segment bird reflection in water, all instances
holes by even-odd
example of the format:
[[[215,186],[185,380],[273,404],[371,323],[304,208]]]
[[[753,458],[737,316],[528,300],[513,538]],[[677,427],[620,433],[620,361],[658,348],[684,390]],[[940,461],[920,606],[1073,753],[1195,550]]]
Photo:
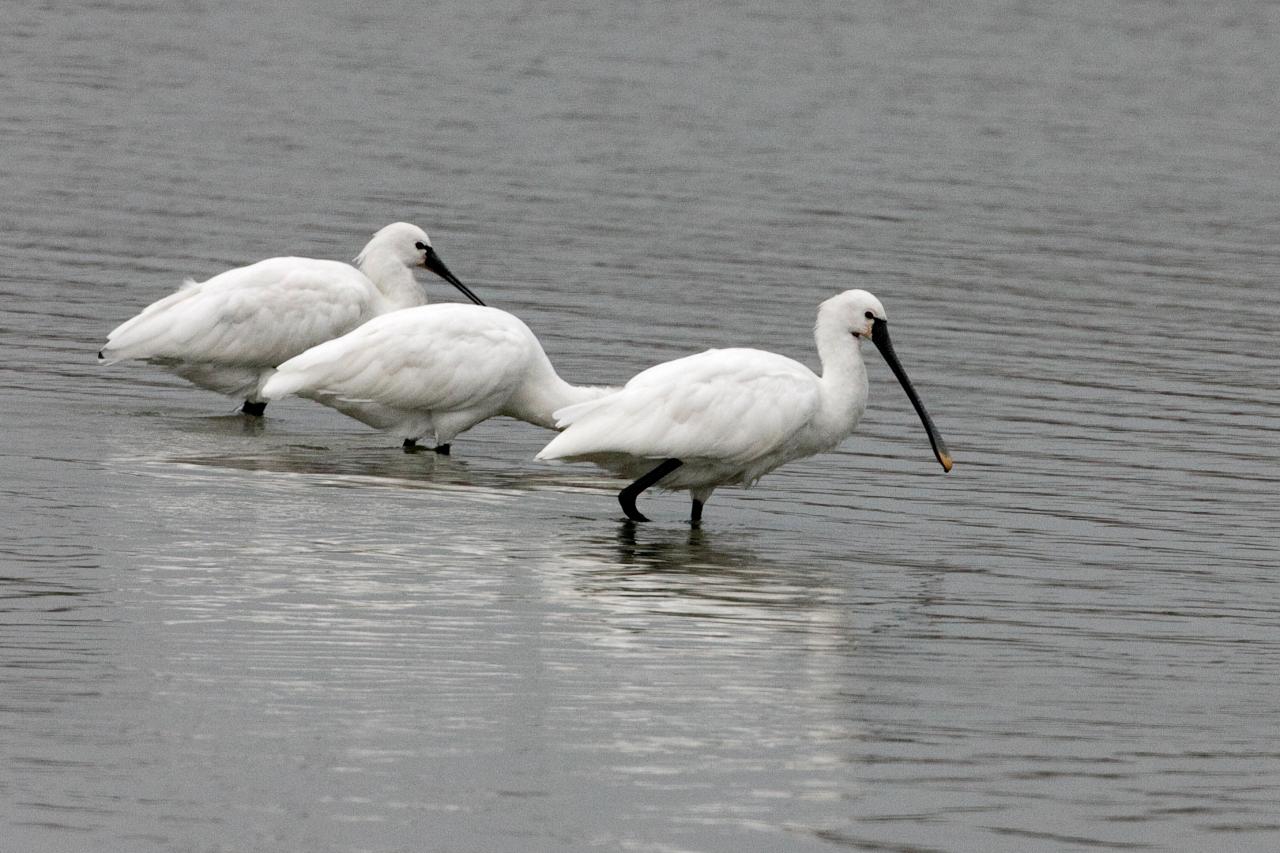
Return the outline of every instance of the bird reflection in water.
[[[617,534],[617,550],[621,563],[625,565],[642,564],[670,570],[687,570],[691,564],[700,565],[714,550],[709,548],[709,537],[699,524],[694,524],[689,527],[686,535],[664,540],[645,537],[650,541],[639,541],[637,537],[638,524],[629,518],[620,523]]]
[[[771,561],[741,546],[725,547],[714,534],[695,526],[670,533],[647,529],[629,520],[620,523],[612,537],[596,537],[583,542],[590,552],[573,556],[580,566],[573,583],[578,592],[597,600],[611,600],[618,611],[635,613],[636,604],[643,603],[642,611],[773,625],[781,622],[812,627],[816,621],[829,627],[834,620],[838,634],[844,632],[846,619],[823,578],[805,567]]]
[[[385,446],[370,447],[367,451],[332,453],[327,446],[311,445],[292,445],[286,448],[274,447],[258,453],[231,452],[204,454],[178,453],[165,456],[168,462],[212,468],[243,471],[309,475],[358,481],[375,480],[386,484],[471,486],[477,484],[477,478],[465,461],[452,456],[433,454],[387,454]],[[236,417],[245,424],[245,431],[263,429],[262,420]]]

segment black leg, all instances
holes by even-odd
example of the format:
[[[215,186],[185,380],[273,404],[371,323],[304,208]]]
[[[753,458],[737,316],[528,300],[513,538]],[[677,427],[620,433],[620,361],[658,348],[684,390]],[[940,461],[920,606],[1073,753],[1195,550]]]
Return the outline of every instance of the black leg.
[[[405,453],[412,453],[417,452],[418,448],[416,439],[412,438],[407,438],[403,440],[402,448]]]
[[[451,444],[445,443],[434,447],[434,452],[440,455],[450,455],[451,451]]]
[[[696,498],[692,500],[691,523],[695,524],[699,524],[701,520],[704,503]]]
[[[618,499],[627,517],[635,521],[646,522],[650,520],[639,512],[635,504],[636,498],[644,491],[655,484],[665,476],[678,468],[683,464],[682,460],[671,458],[663,461],[653,469],[622,490],[619,494]]]
[[[253,402],[246,400],[243,405],[241,411],[243,414],[256,417],[263,417],[267,402]]]

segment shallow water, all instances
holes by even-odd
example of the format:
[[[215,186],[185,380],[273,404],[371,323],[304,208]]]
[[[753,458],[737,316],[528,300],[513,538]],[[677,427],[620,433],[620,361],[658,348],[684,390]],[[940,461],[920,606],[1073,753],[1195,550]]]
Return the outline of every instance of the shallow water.
[[[1003,3],[638,6],[612,10],[588,4],[173,4],[142,2],[27,5],[0,32],[3,251],[0,407],[0,828],[10,850],[564,851],[1270,849],[1280,848],[1280,750],[1273,695],[1280,670],[1275,355],[1280,69],[1275,5],[1093,2],[1052,10]],[[814,363],[809,336],[815,304],[846,287],[868,287],[886,302],[898,350],[958,461],[943,475],[903,394],[871,352],[872,398],[864,424],[837,452],[782,468],[751,491],[720,491],[691,531],[684,496],[645,495],[651,525],[622,524],[613,481],[592,470],[531,462],[548,435],[529,425],[492,421],[461,437],[451,458],[403,454],[389,439],[302,400],[272,404],[263,423],[148,366],[92,364],[106,331],[181,281],[278,253],[350,258],[375,228],[399,218],[424,225],[451,268],[489,302],[524,316],[568,379],[617,383],[654,362],[711,346],[756,344]]]

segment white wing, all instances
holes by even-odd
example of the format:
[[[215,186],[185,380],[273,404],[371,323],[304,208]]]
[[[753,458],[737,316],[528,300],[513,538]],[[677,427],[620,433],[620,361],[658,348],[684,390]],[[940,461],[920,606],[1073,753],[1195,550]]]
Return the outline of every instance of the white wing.
[[[495,308],[449,303],[404,309],[382,315],[339,338],[317,346],[283,363],[263,389],[264,396],[274,400],[292,393],[321,400],[331,399],[367,403],[409,411],[451,412],[482,408],[497,411],[523,380],[537,345],[531,331],[517,318]]]
[[[713,350],[658,365],[637,375],[619,392],[557,411],[557,425],[566,429],[538,454],[538,459],[574,458],[605,454],[624,454],[647,458],[713,459],[725,463],[745,463],[778,450],[811,421],[820,403],[818,379],[808,368],[784,356],[753,349]]]
[[[219,274],[201,283],[189,282],[182,290],[156,302],[111,332],[99,358],[106,363],[134,358],[272,367],[316,344],[344,333],[370,317],[377,292],[372,283],[355,267],[332,261],[288,257],[270,259]]]

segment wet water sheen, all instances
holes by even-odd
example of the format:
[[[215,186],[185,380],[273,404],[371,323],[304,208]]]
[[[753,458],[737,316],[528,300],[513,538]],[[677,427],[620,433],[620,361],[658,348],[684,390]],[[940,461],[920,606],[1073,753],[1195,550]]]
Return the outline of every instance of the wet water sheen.
[[[1276,437],[1280,154],[1280,6],[1245,2],[675,4],[166,2],[18,3],[0,29],[0,216],[0,393],[0,848],[27,851],[225,851],[1268,850],[1280,849],[1280,632]],[[427,227],[446,262],[487,301],[525,317],[569,380],[618,383],[646,365],[710,346],[761,345],[815,363],[809,335],[816,303],[847,287],[867,287],[886,302],[899,352],[956,456],[956,470],[943,475],[904,396],[871,348],[872,396],[864,426],[836,452],[781,469],[752,490],[717,492],[701,529],[689,529],[684,496],[646,495],[650,526],[623,525],[611,480],[589,469],[533,463],[548,434],[522,423],[490,422],[457,440],[453,458],[402,454],[393,441],[302,400],[271,405],[263,423],[146,365],[96,368],[92,357],[110,327],[190,277],[280,253],[349,258],[378,226],[403,218]]]

